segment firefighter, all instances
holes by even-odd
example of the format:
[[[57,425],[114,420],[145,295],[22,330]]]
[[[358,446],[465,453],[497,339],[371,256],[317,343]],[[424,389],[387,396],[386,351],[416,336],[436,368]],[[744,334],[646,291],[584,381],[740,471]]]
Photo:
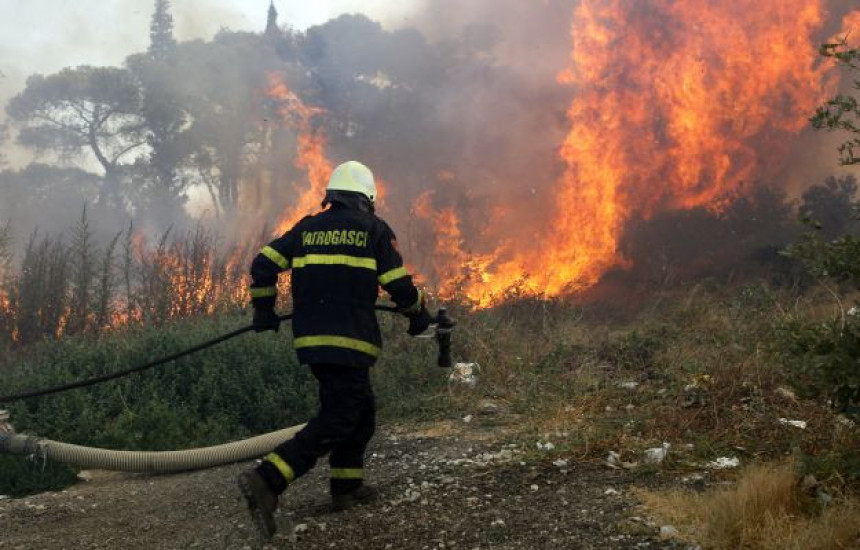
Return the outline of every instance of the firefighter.
[[[373,213],[377,194],[373,173],[360,162],[351,161],[338,166],[331,175],[323,204],[324,211],[299,221],[291,230],[262,249],[251,265],[251,292],[256,332],[279,330],[279,318],[275,311],[278,274],[292,268],[293,330],[299,363],[308,365],[319,384],[320,410],[296,436],[280,445],[255,468],[239,475],[238,483],[263,538],[270,539],[276,531],[274,516],[279,497],[291,483],[309,471],[323,455],[329,454],[332,509],[336,512],[377,498],[377,489],[364,483],[364,452],[375,431],[375,403],[368,372],[381,353],[381,336],[374,309],[380,286],[387,291],[402,313],[411,319],[408,332],[413,337],[426,331],[431,323],[422,292],[415,287],[397,249],[396,238],[390,227]]]

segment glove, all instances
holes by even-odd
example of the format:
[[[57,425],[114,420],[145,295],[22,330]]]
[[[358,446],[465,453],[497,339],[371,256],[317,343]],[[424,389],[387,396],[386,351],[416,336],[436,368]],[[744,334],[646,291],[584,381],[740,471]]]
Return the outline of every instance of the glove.
[[[274,311],[272,308],[260,308],[254,310],[253,325],[253,329],[258,333],[268,331],[273,331],[278,332],[280,324],[280,318]]]
[[[409,317],[409,327],[407,333],[411,336],[417,336],[425,332],[429,327],[433,320],[426,307],[423,304],[419,313]]]

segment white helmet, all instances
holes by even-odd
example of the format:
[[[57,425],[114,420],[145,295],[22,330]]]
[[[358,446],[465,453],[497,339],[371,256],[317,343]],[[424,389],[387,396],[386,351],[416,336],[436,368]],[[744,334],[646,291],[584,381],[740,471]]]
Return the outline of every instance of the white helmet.
[[[377,192],[374,177],[372,172],[368,167],[361,163],[356,161],[348,161],[335,168],[331,175],[326,191],[343,191],[359,193],[367,197],[371,202],[375,201]]]

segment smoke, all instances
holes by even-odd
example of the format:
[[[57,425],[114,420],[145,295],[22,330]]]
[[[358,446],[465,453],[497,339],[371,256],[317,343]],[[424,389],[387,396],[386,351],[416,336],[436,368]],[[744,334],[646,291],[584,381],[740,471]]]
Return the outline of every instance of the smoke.
[[[180,46],[179,68],[166,79],[164,89],[190,100],[187,136],[202,144],[202,155],[187,158],[180,176],[191,183],[194,212],[208,212],[228,237],[240,241],[258,239],[263,227],[276,228],[298,204],[317,204],[300,196],[309,179],[295,159],[303,138],[324,139],[322,166],[354,158],[370,164],[388,191],[381,214],[394,223],[408,260],[433,283],[464,289],[480,301],[514,284],[532,292],[564,293],[571,283],[592,284],[613,266],[625,266],[624,247],[654,241],[623,232],[646,231],[650,215],[686,208],[712,212],[722,192],[744,184],[775,183],[792,197],[834,172],[836,136],[797,135],[811,101],[789,103],[786,88],[802,88],[820,72],[805,65],[785,81],[774,77],[733,105],[715,93],[714,108],[730,106],[753,121],[745,126],[724,113],[687,141],[688,148],[736,123],[737,134],[727,147],[718,146],[696,153],[703,177],[678,176],[678,157],[657,159],[677,136],[670,136],[672,110],[658,102],[682,96],[678,65],[659,64],[676,54],[666,44],[701,46],[692,23],[712,23],[706,19],[683,20],[679,3],[566,0],[429,0],[401,3],[342,1],[340,8],[372,10],[372,16],[350,15],[335,18],[318,3],[299,13],[295,3],[276,2],[283,26],[300,29],[274,42],[262,38],[267,1],[250,10],[230,1],[174,0],[173,13]],[[19,56],[0,81],[0,100],[22,89],[24,76],[80,63],[121,65],[127,55],[147,49],[151,2],[74,2],[73,15],[58,27],[41,20],[48,11],[44,0],[18,4],[15,26],[29,31],[5,40],[19,41],[32,56]],[[156,200],[136,198],[152,186],[143,175],[125,190],[148,234],[194,222]],[[584,5],[623,8],[621,24],[627,34],[607,44],[588,36],[583,14],[573,29],[574,10]],[[274,73],[319,116],[302,125],[284,123],[281,105],[266,97]],[[839,32],[852,2],[833,0],[827,13],[793,63],[806,63],[814,46]],[[711,14],[740,19],[726,24],[752,45],[769,17],[742,26],[743,12],[724,3],[700,2]],[[728,35],[707,28],[713,42],[698,61],[719,78]],[[579,65],[596,43],[608,58],[591,81]],[[720,163],[752,159],[770,159],[754,168],[733,165],[730,177],[719,178]],[[780,126],[791,132],[773,132],[762,116],[792,116]],[[690,74],[684,86],[714,87],[714,81]],[[685,114],[700,123],[713,112],[701,109]],[[792,0],[793,4],[821,8],[825,0]],[[794,25],[799,16],[773,22],[776,27]],[[782,158],[773,161],[765,149],[772,143]],[[664,57],[639,61],[637,56],[656,53]],[[600,94],[630,101],[603,102]],[[768,104],[758,112],[750,106],[757,101]],[[724,88],[727,94],[741,89],[734,83]],[[47,211],[52,222],[66,218]],[[24,160],[12,151],[13,165]],[[464,268],[473,279],[462,282]],[[674,155],[689,153],[676,145]]]
[[[392,184],[387,215],[412,234],[406,245],[417,266],[428,275],[433,271],[432,235],[410,216],[414,200],[430,191],[433,209],[454,208],[459,214],[467,254],[503,210],[506,223],[520,226],[524,232],[533,230],[537,212],[546,211],[554,202],[551,188],[563,169],[557,153],[568,129],[565,113],[574,90],[558,83],[558,74],[567,64],[570,48],[570,24],[573,2],[556,0],[539,2],[426,0],[408,19],[416,31],[391,31],[392,36],[411,37],[412,47],[380,50],[380,65],[393,68],[408,66],[421,101],[415,108],[423,111],[405,120],[385,114],[391,103],[383,96],[381,102],[352,106],[350,116],[361,119],[376,132],[398,136],[391,149],[367,151],[370,159],[384,179]],[[348,156],[367,148],[346,142],[335,154]],[[355,70],[348,62],[331,67],[347,81]],[[338,48],[362,51],[362,36],[356,36],[356,43],[341,44]]]

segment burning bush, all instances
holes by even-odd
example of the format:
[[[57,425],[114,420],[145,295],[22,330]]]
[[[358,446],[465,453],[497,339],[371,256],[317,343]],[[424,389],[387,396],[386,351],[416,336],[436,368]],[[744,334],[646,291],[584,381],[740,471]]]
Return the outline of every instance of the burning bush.
[[[11,229],[7,226],[0,233],[0,326],[5,345],[26,345],[47,337],[82,334],[98,334],[112,328],[133,324],[159,325],[169,320],[213,313],[227,309],[241,308],[246,301],[246,265],[251,252],[237,249],[223,251],[218,247],[215,235],[201,226],[180,238],[171,240],[169,231],[152,247],[130,226],[128,230],[109,239],[105,245],[99,245],[85,210],[79,223],[71,232],[71,243],[52,235],[41,237],[36,233],[31,236],[16,269],[12,259]]]

